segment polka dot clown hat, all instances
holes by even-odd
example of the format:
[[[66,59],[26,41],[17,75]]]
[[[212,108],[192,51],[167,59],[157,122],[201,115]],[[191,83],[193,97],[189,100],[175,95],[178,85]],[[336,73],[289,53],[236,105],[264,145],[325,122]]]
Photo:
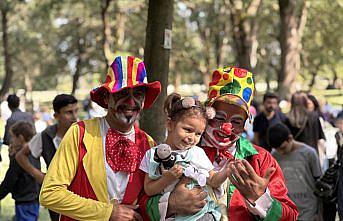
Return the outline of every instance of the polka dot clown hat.
[[[158,96],[161,91],[161,86],[160,82],[156,81],[149,84],[147,80],[147,75],[144,63],[141,59],[131,56],[117,56],[114,60],[108,70],[107,77],[106,75],[105,83],[95,88],[90,92],[91,100],[95,102],[102,107],[107,109],[107,105],[104,101],[104,94],[107,92],[113,94],[122,90],[126,88],[133,88],[141,86],[144,86],[146,89],[144,108],[149,108],[154,102]]]
[[[208,98],[207,103],[210,107],[215,101],[221,101],[239,106],[246,111],[249,117],[249,109],[251,102],[253,98],[254,86],[254,82],[253,78],[252,73],[244,69],[233,67],[227,67],[225,68],[220,68],[215,70],[212,75],[212,80],[209,85]]]

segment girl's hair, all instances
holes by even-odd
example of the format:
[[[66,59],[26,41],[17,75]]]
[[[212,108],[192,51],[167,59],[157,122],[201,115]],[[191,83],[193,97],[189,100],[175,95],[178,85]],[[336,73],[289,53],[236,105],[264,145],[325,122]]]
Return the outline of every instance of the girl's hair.
[[[297,128],[301,128],[307,121],[308,117],[307,104],[307,99],[308,99],[306,94],[302,92],[297,92],[293,94],[291,100],[291,109],[288,115],[289,120],[292,126]]]
[[[165,101],[164,106],[164,111],[169,118],[173,121],[178,121],[182,118],[187,117],[199,117],[203,119],[204,120],[211,119],[213,114],[207,108],[198,101],[194,99],[191,97],[186,97],[182,99],[180,94],[176,93],[173,93],[169,95]]]
[[[12,126],[10,130],[11,130],[12,134],[13,134],[18,137],[21,135],[23,136],[26,142],[30,141],[31,139],[35,134],[36,133],[35,130],[34,126],[29,122],[25,121],[18,121]]]

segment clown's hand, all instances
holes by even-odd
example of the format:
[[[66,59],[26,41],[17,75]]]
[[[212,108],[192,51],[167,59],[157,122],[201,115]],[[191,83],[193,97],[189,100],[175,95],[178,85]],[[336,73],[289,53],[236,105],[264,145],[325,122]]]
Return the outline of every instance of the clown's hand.
[[[252,166],[245,160],[237,160],[233,163],[229,163],[229,172],[230,170],[229,178],[231,182],[245,198],[247,200],[252,204],[260,197],[265,193],[271,177],[276,169],[274,168],[267,168],[265,175],[261,177],[257,175]]]
[[[113,208],[109,221],[122,221],[126,220],[128,221],[132,220],[139,221],[143,221],[142,217],[135,211],[138,207],[139,206],[131,205],[126,205],[118,204],[114,204]]]

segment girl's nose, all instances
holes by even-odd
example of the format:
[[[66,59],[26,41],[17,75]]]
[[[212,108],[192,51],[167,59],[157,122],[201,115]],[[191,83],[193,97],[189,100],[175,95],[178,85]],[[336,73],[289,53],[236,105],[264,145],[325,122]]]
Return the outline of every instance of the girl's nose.
[[[191,134],[189,137],[188,135],[187,142],[191,144],[192,144],[194,140],[193,136]]]

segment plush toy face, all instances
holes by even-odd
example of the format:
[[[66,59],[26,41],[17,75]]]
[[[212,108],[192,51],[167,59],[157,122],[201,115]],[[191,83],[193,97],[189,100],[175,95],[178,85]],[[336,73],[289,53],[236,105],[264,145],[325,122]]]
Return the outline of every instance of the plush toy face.
[[[164,159],[168,157],[168,155],[169,157],[171,153],[171,149],[169,145],[165,144],[162,144],[158,146],[157,150],[156,154],[157,152],[157,156],[161,159]]]

